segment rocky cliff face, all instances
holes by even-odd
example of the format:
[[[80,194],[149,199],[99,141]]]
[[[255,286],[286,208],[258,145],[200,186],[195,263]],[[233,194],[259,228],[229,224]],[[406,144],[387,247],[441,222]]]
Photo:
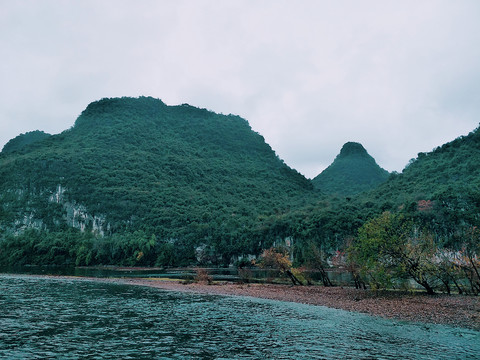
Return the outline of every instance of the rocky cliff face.
[[[59,184],[54,191],[43,190],[38,192],[31,192],[26,189],[18,189],[14,191],[10,191],[10,196],[15,196],[18,202],[24,204],[22,207],[18,207],[11,215],[15,218],[14,222],[7,227],[3,226],[5,231],[17,234],[29,229],[46,230],[52,226],[57,227],[67,226],[78,229],[82,232],[89,231],[98,236],[104,236],[109,233],[111,225],[106,221],[106,216],[102,214],[93,215],[88,212],[87,207],[74,201],[69,201],[65,194],[67,189]],[[4,212],[14,210],[9,208],[7,203],[3,203],[2,206]],[[45,219],[45,213],[41,210],[49,208],[49,217]]]

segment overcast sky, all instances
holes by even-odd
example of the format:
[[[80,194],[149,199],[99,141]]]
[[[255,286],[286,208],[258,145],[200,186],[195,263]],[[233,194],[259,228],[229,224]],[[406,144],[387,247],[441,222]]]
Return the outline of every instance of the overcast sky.
[[[475,129],[480,121],[480,0],[351,1],[211,0],[170,1],[70,0],[0,0],[0,149],[10,139],[21,133],[38,129],[51,133],[58,133],[72,126],[76,118],[90,102],[106,97],[151,95],[171,105],[186,103],[224,114],[237,114],[248,120],[253,129],[260,133],[286,163],[311,179],[331,163],[346,141],[360,141],[381,167],[391,171],[401,171],[411,158]]]

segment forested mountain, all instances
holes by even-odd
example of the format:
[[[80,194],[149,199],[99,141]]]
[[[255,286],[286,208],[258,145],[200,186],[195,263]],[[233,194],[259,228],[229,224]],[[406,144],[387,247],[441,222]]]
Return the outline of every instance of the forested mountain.
[[[465,228],[479,226],[480,222],[480,153],[480,127],[466,136],[463,136],[441,146],[428,153],[419,153],[417,159],[412,159],[401,174],[392,174],[388,181],[381,185],[363,198],[364,201],[376,199],[376,203],[382,203],[384,208],[399,209],[415,213],[423,222],[428,223],[433,232],[447,243],[455,242]]]
[[[100,238],[104,242],[116,237],[116,242],[129,241],[142,243],[131,255],[121,254],[128,251],[120,247],[110,260],[96,254],[89,262],[104,262],[125,261],[123,257],[144,257],[151,247],[157,247],[154,257],[158,257],[162,246],[169,249],[165,263],[178,263],[180,258],[190,261],[194,258],[194,249],[198,247],[208,256],[230,260],[231,255],[261,251],[264,243],[272,243],[276,238],[259,238],[264,218],[284,212],[303,203],[313,192],[311,182],[282,162],[260,135],[252,131],[246,120],[234,115],[225,116],[187,105],[167,106],[160,100],[142,97],[137,99],[129,98],[104,99],[90,104],[81,114],[71,129],[37,143],[33,146],[17,147],[15,151],[3,151],[0,155],[0,229],[7,234],[24,234],[23,230],[32,228],[47,232],[63,239],[72,227],[98,238],[96,243],[87,243],[87,247],[99,247]],[[59,260],[69,256],[61,253]],[[156,260],[148,259],[150,264]]]
[[[389,173],[378,165],[361,144],[353,142],[347,142],[342,148],[339,154],[330,166],[312,180],[315,187],[326,193],[342,195],[352,195],[364,191],[373,189],[388,178]]]
[[[7,152],[11,152],[19,150],[26,146],[37,142],[43,140],[51,135],[42,131],[37,130],[35,131],[27,132],[27,133],[19,135],[13,139],[12,139],[3,147],[2,152],[6,153]]]
[[[390,177],[389,181],[378,187],[370,196],[391,201],[396,204],[417,200],[462,197],[468,194],[480,193],[480,144],[480,129],[479,127],[466,136],[462,136],[450,142],[438,147],[429,153],[419,153],[417,158],[410,161],[401,174],[395,174]]]
[[[228,264],[243,255],[257,255],[274,244],[290,244],[293,257],[297,264],[308,263],[319,248],[327,257],[337,250],[342,251],[358,236],[358,229],[373,219],[389,219],[380,215],[386,211],[408,217],[416,226],[428,228],[438,243],[458,247],[465,230],[480,225],[480,130],[476,130],[428,153],[421,153],[401,173],[388,175],[359,143],[346,143],[330,167],[311,182],[282,162],[260,135],[252,131],[246,120],[234,115],[222,115],[187,105],[168,106],[158,99],[142,97],[105,99],[89,104],[71,128],[58,135],[50,135],[38,132],[24,134],[10,141],[0,154],[0,264],[109,264],[173,266],[199,263]]]
[[[427,153],[420,153],[417,158],[412,160],[400,174],[392,173],[387,180],[373,189],[355,195],[333,194],[323,197],[319,197],[306,206],[297,209],[284,216],[276,218],[272,226],[278,232],[282,231],[296,239],[295,256],[299,264],[309,257],[312,243],[330,254],[335,250],[343,251],[358,236],[358,229],[370,220],[379,217],[386,211],[404,216],[414,222],[418,227],[430,232],[439,246],[448,246],[454,249],[460,248],[464,242],[467,233],[473,228],[480,228],[480,138],[480,130],[478,128],[467,136],[462,136]]]

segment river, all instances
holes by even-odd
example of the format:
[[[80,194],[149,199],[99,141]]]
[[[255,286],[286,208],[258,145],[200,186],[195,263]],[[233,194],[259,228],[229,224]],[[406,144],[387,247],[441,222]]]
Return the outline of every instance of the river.
[[[382,319],[361,314],[317,306],[241,297],[198,295],[164,291],[145,287],[124,285],[77,279],[60,279],[8,274],[0,276],[0,359],[276,359],[478,359],[480,355],[480,331],[437,325],[428,325]]]

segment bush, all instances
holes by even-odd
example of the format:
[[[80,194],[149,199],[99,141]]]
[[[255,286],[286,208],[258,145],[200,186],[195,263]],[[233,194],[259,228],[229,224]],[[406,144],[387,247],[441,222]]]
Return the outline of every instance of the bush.
[[[196,268],[196,275],[194,280],[198,283],[211,285],[213,280],[212,281],[212,277],[209,274],[207,269],[202,268],[198,268],[197,270]]]
[[[238,274],[241,283],[250,283],[253,277],[253,275],[251,269],[247,268],[238,268]]]

